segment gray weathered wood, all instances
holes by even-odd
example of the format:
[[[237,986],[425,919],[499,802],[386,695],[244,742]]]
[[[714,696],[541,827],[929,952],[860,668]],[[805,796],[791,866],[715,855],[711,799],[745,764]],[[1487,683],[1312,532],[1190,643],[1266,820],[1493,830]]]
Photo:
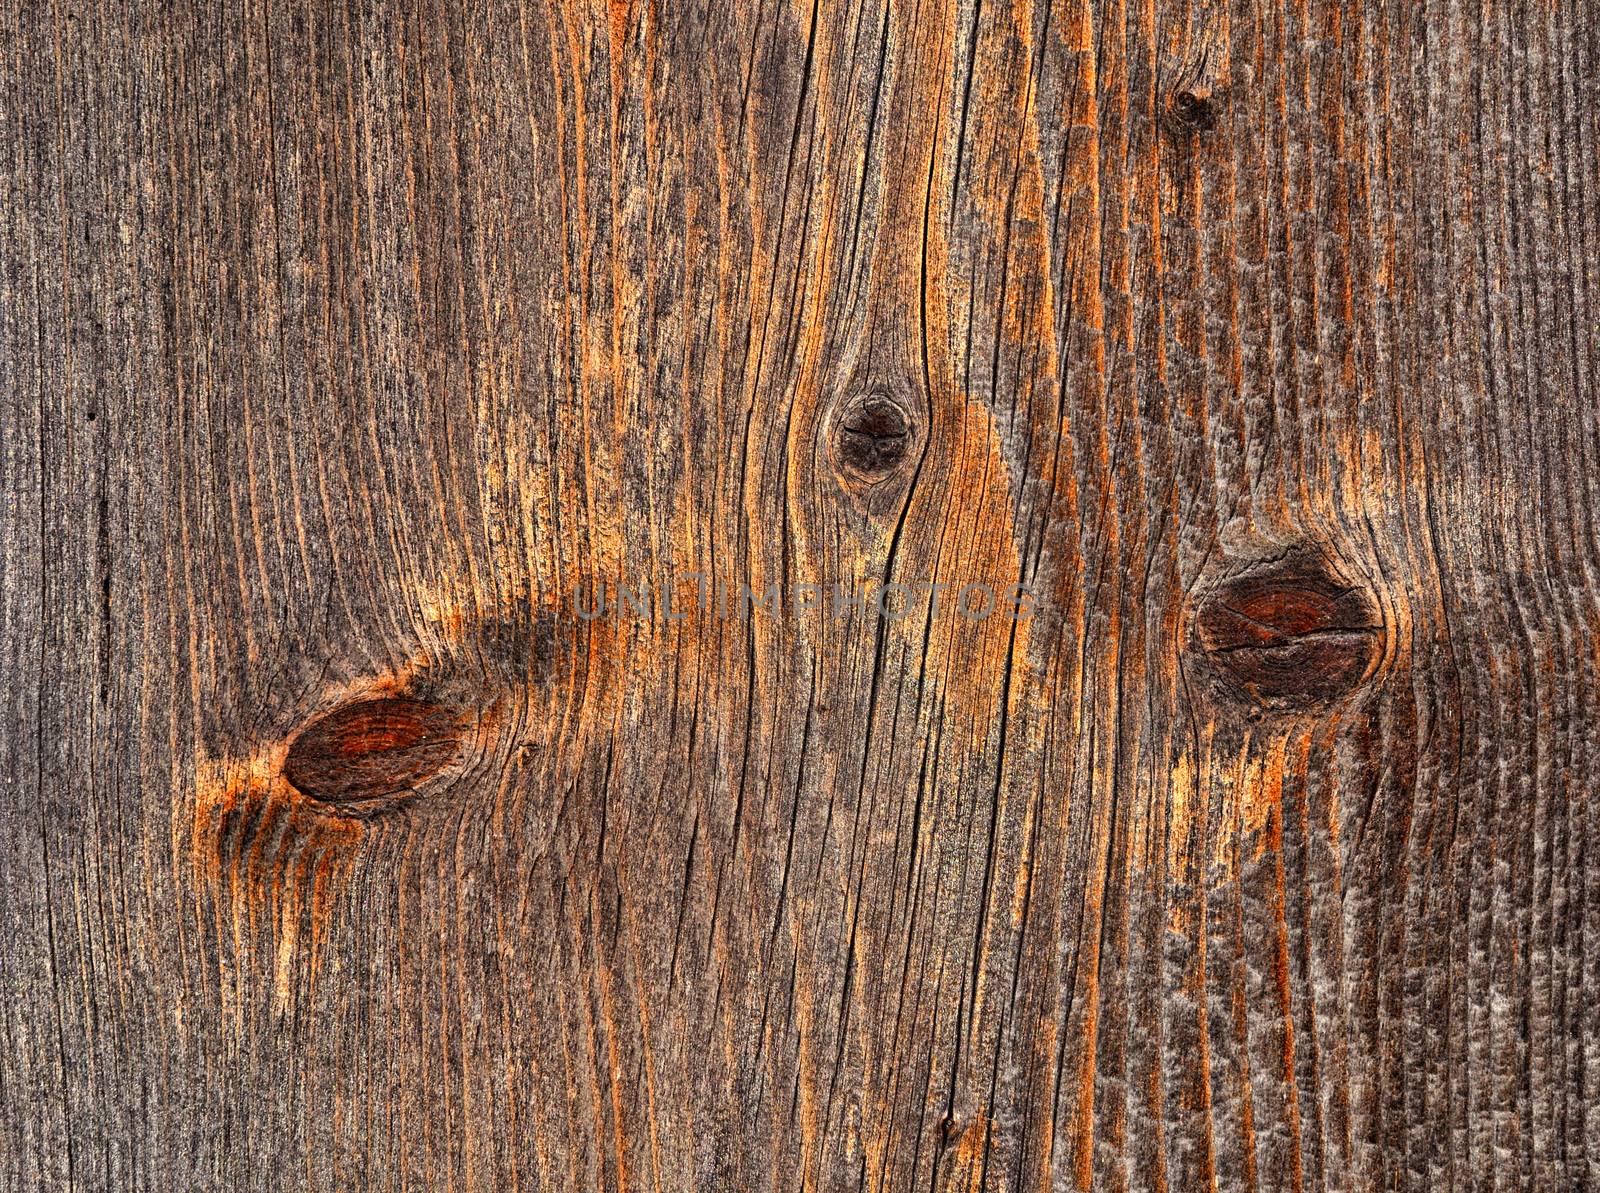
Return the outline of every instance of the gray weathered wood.
[[[950,3],[85,4],[23,0],[0,12],[0,1187],[9,1190],[1584,1190],[1600,1187],[1600,805],[1596,795],[1600,9],[1586,0],[956,0]],[[666,585],[694,573],[734,592],[855,581],[950,585],[889,620],[866,608],[578,617],[598,582]],[[965,619],[948,598],[963,585],[1028,586],[1035,615]]]

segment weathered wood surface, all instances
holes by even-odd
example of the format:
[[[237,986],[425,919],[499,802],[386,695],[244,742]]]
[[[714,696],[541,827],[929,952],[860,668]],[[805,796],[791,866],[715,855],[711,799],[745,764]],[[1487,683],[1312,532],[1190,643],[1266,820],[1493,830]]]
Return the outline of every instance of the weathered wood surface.
[[[955,2],[102,5],[22,0],[0,14],[0,351],[4,752],[0,765],[0,1185],[9,1190],[1582,1190],[1600,1187],[1600,801],[1596,795],[1600,9],[1585,0],[962,0]],[[662,585],[697,572],[732,590],[846,581],[1030,586],[1034,616],[968,619],[924,590],[893,620],[864,608],[580,619],[573,598],[603,579]]]

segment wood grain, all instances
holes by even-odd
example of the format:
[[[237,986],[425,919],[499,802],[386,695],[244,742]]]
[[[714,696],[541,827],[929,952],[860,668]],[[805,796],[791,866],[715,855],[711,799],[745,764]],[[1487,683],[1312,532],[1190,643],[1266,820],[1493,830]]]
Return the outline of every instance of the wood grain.
[[[865,6],[817,0],[141,5],[13,0],[0,16],[0,1187],[9,1190],[858,1190],[1577,1191],[1600,1188],[1600,539],[1600,93],[1600,8],[1582,0],[919,0]],[[580,615],[604,586],[735,597]],[[1031,616],[967,616],[962,592],[1031,594]],[[892,583],[892,617],[860,594]]]

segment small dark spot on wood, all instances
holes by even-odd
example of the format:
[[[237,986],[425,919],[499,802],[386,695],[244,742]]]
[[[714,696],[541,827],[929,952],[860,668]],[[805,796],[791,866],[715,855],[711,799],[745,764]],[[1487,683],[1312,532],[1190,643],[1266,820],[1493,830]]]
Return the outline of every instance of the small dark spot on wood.
[[[329,713],[304,729],[291,745],[282,771],[287,782],[308,798],[354,812],[374,811],[402,800],[458,757],[462,739],[462,722],[455,713],[440,705],[402,697],[358,701]]]
[[[1362,589],[1338,582],[1317,560],[1298,555],[1242,574],[1217,585],[1200,603],[1195,623],[1197,642],[1217,674],[1228,684],[1266,705],[1293,705],[1329,700],[1350,691],[1364,680],[1376,662],[1381,644],[1381,624],[1370,598]]]
[[[1209,97],[1199,95],[1189,89],[1177,91],[1172,97],[1169,105],[1172,124],[1178,131],[1204,132],[1214,128],[1217,122],[1217,114],[1213,103]]]
[[[840,465],[848,472],[868,481],[878,481],[890,474],[907,458],[915,430],[915,424],[905,407],[891,395],[880,391],[850,399],[838,418],[835,447]]]

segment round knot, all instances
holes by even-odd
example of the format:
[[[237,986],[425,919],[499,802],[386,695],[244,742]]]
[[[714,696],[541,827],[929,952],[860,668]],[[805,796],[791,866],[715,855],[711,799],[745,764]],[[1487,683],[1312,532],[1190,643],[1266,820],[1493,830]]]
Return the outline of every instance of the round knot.
[[[1199,645],[1219,678],[1257,701],[1269,705],[1295,705],[1328,700],[1350,691],[1368,677],[1380,654],[1382,625],[1366,591],[1340,582],[1319,561],[1301,558],[1275,561],[1218,583],[1201,600],[1194,623]]]
[[[1170,102],[1171,123],[1180,131],[1204,132],[1213,128],[1217,121],[1216,111],[1210,99],[1185,88],[1173,95]]]
[[[846,472],[863,481],[876,483],[891,475],[908,459],[916,428],[911,414],[902,403],[890,394],[876,391],[848,399],[835,421],[834,450],[839,466]]]

